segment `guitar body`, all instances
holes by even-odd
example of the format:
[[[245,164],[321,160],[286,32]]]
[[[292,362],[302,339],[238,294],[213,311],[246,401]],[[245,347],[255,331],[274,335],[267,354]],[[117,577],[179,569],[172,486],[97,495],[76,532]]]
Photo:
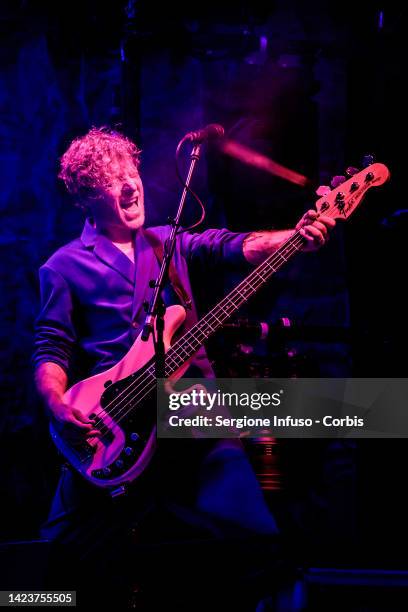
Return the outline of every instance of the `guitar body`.
[[[147,466],[155,450],[156,436],[156,408],[154,394],[146,397],[135,410],[129,410],[129,417],[126,416],[128,401],[126,387],[140,384],[142,397],[143,382],[137,382],[144,379],[143,372],[154,357],[154,346],[151,338],[145,343],[139,335],[129,351],[122,360],[110,369],[75,384],[64,394],[64,402],[79,409],[86,417],[94,416],[103,434],[101,438],[93,437],[77,445],[72,445],[61,437],[51,423],[50,428],[51,436],[58,449],[76,470],[92,483],[101,487],[118,487],[137,478]],[[183,307],[176,305],[167,308],[165,316],[164,342],[166,353],[170,347],[173,336],[185,319],[185,311]],[[190,363],[188,361],[171,376],[175,380],[180,378]],[[109,409],[115,399],[115,409]],[[120,417],[117,422],[115,415]]]

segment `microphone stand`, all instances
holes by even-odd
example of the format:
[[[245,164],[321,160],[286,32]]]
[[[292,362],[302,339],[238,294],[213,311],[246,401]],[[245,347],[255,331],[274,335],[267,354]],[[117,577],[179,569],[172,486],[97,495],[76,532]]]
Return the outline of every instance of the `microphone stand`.
[[[154,290],[148,309],[141,336],[142,341],[147,341],[152,333],[155,351],[155,368],[156,378],[165,378],[165,350],[163,338],[164,326],[164,318],[166,307],[161,295],[169,276],[169,269],[172,256],[174,252],[177,234],[180,227],[180,219],[182,215],[188,190],[196,164],[200,157],[202,144],[198,142],[194,144],[190,157],[190,166],[175,218],[171,220],[171,230],[169,238],[165,241],[164,248],[164,254],[157,280],[150,280],[150,285]],[[188,138],[184,137],[180,144]]]

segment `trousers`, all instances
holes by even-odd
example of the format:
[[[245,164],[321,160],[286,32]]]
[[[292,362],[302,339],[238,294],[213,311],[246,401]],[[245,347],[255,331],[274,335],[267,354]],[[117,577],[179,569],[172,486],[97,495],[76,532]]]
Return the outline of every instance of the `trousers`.
[[[52,579],[52,588],[77,588],[82,579],[88,588],[95,581],[114,585],[115,592],[124,592],[137,573],[133,551],[136,549],[153,551],[155,545],[162,547],[172,542],[215,541],[219,542],[278,535],[277,524],[265,501],[257,480],[243,448],[237,440],[211,442],[204,440],[160,440],[157,452],[148,468],[130,487],[126,495],[113,498],[105,491],[87,482],[68,465],[64,465],[48,518],[41,528],[41,537],[56,542],[60,556],[54,565],[58,569]],[[150,568],[157,572],[157,559],[153,559]],[[162,567],[163,575],[168,575],[168,567]],[[142,571],[146,570],[146,553]]]

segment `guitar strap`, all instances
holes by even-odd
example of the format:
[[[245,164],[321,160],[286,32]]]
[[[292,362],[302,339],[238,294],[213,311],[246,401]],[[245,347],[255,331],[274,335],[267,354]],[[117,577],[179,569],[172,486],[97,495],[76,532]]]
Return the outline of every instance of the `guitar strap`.
[[[192,306],[192,300],[182,283],[175,267],[173,260],[171,260],[169,268],[169,277],[171,285],[182,303],[187,310],[191,310]],[[152,248],[159,263],[161,266],[164,256],[164,246],[160,239],[152,232],[148,229],[143,229],[144,235]]]

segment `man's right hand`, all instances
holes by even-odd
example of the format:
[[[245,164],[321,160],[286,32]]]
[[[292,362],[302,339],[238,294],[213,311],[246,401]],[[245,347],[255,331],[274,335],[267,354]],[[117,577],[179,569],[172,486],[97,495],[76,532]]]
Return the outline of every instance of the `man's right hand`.
[[[58,433],[66,440],[72,443],[81,442],[86,438],[94,436],[100,438],[101,432],[95,426],[95,420],[87,417],[77,408],[68,405],[61,401],[53,401],[48,407],[54,426]]]
[[[81,443],[86,437],[99,436],[102,434],[95,428],[95,422],[87,417],[77,408],[67,405],[63,399],[67,386],[67,374],[59,365],[53,362],[44,362],[39,365],[35,373],[35,379],[38,391],[42,397],[58,433],[68,441]]]

